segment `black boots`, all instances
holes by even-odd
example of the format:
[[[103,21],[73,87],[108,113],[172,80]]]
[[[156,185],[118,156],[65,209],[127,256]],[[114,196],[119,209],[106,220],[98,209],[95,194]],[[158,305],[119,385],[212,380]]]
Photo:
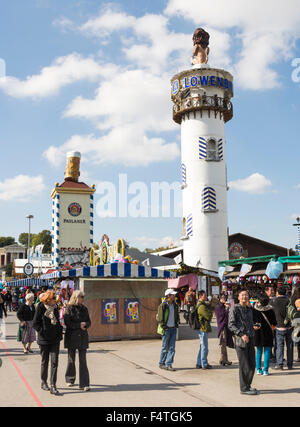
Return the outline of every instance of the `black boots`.
[[[41,385],[42,390],[49,391],[50,391],[51,394],[56,395],[60,395],[60,394],[57,389],[56,386],[51,385],[50,389],[47,383],[43,381]]]
[[[60,395],[60,394],[56,388],[56,386],[51,386],[50,391],[50,393],[56,395]]]
[[[43,381],[41,385],[42,390],[49,391],[50,391],[50,389],[47,383]]]

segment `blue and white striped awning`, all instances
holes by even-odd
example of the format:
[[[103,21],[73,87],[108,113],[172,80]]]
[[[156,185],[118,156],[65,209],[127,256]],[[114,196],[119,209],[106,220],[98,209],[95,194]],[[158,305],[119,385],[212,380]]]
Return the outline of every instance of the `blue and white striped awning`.
[[[36,286],[43,286],[48,285],[48,281],[47,280],[37,279],[28,278],[26,279],[15,280],[13,281],[7,282],[6,281],[5,286],[14,287],[23,287],[27,286],[31,287]]]
[[[58,271],[54,271],[50,273],[42,275],[41,278],[42,279],[47,279],[45,280],[53,279],[61,277],[60,272],[61,274],[61,272],[57,270]]]
[[[114,277],[137,278],[158,278],[165,279],[176,278],[177,274],[176,273],[157,269],[145,266],[126,263],[114,263],[110,264],[100,265],[93,267],[86,267],[75,269],[63,271],[58,271],[58,277],[62,278],[73,277]],[[42,277],[46,278],[47,274]]]

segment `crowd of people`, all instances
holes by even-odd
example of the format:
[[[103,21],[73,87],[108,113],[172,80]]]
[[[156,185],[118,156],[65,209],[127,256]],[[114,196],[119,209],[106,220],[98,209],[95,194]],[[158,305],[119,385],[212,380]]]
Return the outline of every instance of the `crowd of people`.
[[[191,318],[196,318],[197,322],[193,324],[199,336],[200,345],[196,360],[196,369],[208,370],[214,367],[208,363],[209,345],[209,335],[212,331],[211,321],[215,313],[220,352],[219,364],[224,367],[232,365],[228,357],[228,348],[235,348],[239,364],[239,375],[240,393],[248,395],[255,395],[259,392],[251,386],[255,372],[259,375],[269,376],[270,363],[274,362],[273,369],[284,370],[284,350],[286,346],[286,369],[291,370],[294,364],[294,340],[297,344],[298,357],[295,361],[300,362],[300,285],[295,286],[292,294],[287,294],[286,286],[280,283],[276,287],[266,286],[254,295],[250,295],[249,289],[241,287],[236,289],[234,302],[228,300],[228,292],[222,292],[218,298],[208,298],[204,289],[196,293],[192,288],[185,291],[184,297],[178,297],[178,290],[167,289],[157,312],[158,331],[162,336],[162,344],[159,361],[159,368],[171,371],[177,370],[173,367],[175,353],[177,330],[180,323],[180,312],[183,307],[187,314],[186,319],[192,327]],[[79,354],[79,388],[87,392],[90,388],[90,381],[86,355],[89,342],[87,329],[91,326],[88,310],[84,303],[84,295],[82,291],[66,288],[49,289],[45,287],[35,292],[31,289],[26,289],[18,306],[17,315],[19,322],[17,340],[22,343],[24,354],[33,353],[32,343],[36,341],[40,348],[41,360],[41,388],[59,396],[56,386],[60,347],[60,343],[64,336],[64,346],[68,351],[67,365],[65,379],[68,386],[74,386],[76,378],[75,355],[77,349]],[[10,298],[6,300],[11,290],[7,289],[0,293],[0,320],[12,309]],[[48,384],[48,371],[50,361],[50,388]]]
[[[294,319],[300,318],[300,284],[295,287],[292,294],[288,294],[286,286],[278,282],[276,289],[272,286],[266,286],[255,295],[250,295],[249,290],[242,287],[238,288],[235,294],[235,303],[229,302],[226,291],[220,295],[217,301],[208,300],[206,292],[202,289],[197,296],[193,289],[189,289],[184,298],[186,305],[187,319],[192,317],[194,311],[198,317],[198,325],[197,330],[200,341],[200,346],[196,361],[196,368],[205,370],[213,368],[208,362],[209,342],[208,337],[212,330],[211,323],[214,312],[216,317],[220,351],[220,365],[229,367],[232,363],[228,358],[227,348],[235,348],[239,364],[239,373],[240,393],[248,395],[257,395],[258,391],[251,386],[256,369],[257,375],[269,375],[270,362],[275,362],[274,369],[279,370],[284,370],[284,351],[285,345],[287,355],[286,366],[288,370],[293,369],[294,359],[294,341],[297,342],[298,357],[296,361],[300,363],[300,332],[295,326]],[[176,301],[178,292],[172,289],[168,289],[162,302],[159,307],[157,316],[158,326],[158,331],[162,336],[162,345],[159,362],[159,368],[172,371],[176,370],[173,366],[176,342],[176,330],[179,324],[179,310]]]
[[[90,384],[89,371],[87,365],[86,354],[88,346],[88,329],[91,325],[88,309],[84,304],[84,293],[79,290],[75,290],[67,286],[62,288],[50,286],[39,289],[25,288],[18,290],[17,316],[19,323],[16,340],[22,343],[24,354],[33,354],[32,344],[36,341],[40,348],[41,360],[41,388],[56,396],[60,394],[56,386],[60,347],[60,343],[64,337],[64,346],[68,352],[67,368],[65,374],[66,383],[70,387],[75,386],[76,374],[75,357],[77,349],[79,356],[79,388],[84,391],[90,391]],[[3,316],[7,317],[7,311],[13,311],[9,295],[13,295],[10,289],[6,288],[0,294],[0,320]],[[48,384],[48,375],[50,379],[50,388]],[[49,373],[49,361],[50,363],[50,376]]]

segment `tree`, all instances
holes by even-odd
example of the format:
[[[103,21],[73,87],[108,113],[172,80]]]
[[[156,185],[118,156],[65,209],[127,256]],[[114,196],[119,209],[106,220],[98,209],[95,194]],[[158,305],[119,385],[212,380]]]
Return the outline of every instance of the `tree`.
[[[14,243],[15,243],[15,238],[11,237],[0,237],[0,247],[2,247],[10,245]]]
[[[52,241],[51,232],[48,230],[44,230],[39,233],[35,235],[34,236],[32,240],[32,246],[36,246],[42,244],[44,245],[43,252],[44,253],[51,253],[52,247]]]
[[[5,266],[5,270],[6,276],[11,277],[12,275],[13,267],[13,263],[10,263]]]
[[[28,233],[24,233],[26,232],[20,234],[18,239],[19,243],[26,247],[28,247]],[[32,242],[35,235],[31,233],[30,238],[30,247],[32,246]]]

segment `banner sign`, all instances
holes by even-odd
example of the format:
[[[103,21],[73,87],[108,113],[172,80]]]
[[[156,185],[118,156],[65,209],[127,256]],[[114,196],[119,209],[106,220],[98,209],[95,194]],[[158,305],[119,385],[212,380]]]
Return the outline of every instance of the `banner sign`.
[[[118,324],[119,322],[118,316],[119,308],[118,300],[116,299],[104,299],[106,300],[102,300],[102,307],[101,312],[102,324]]]
[[[140,300],[135,298],[134,299],[130,298],[132,299],[125,299],[124,302],[124,323],[130,324],[135,323],[140,323],[141,319],[141,307]]]

